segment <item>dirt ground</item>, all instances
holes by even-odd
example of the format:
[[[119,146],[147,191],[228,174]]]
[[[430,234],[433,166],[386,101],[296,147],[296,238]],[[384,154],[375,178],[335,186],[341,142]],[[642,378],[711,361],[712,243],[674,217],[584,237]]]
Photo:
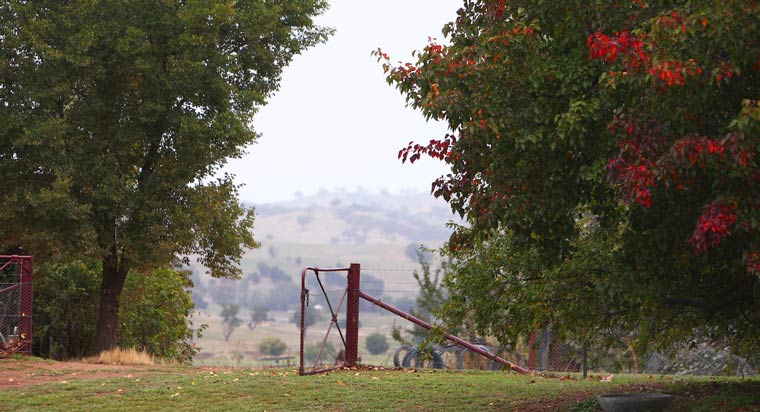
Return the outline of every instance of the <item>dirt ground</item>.
[[[143,375],[147,372],[147,368],[139,366],[98,364],[77,362],[60,362],[40,360],[35,362],[19,361],[12,359],[0,360],[0,389],[16,387],[23,387],[43,383],[57,381],[70,381],[115,377],[138,377]]]

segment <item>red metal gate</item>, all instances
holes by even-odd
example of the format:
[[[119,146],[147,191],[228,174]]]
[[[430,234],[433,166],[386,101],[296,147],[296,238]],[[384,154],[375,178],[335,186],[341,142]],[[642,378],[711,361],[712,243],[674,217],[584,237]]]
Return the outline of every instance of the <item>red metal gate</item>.
[[[9,256],[0,255],[0,356],[17,353],[32,355],[32,312],[33,290],[32,278],[33,274],[33,258],[29,256],[19,256],[15,255]]]
[[[301,278],[302,284],[301,296],[300,329],[300,346],[299,375],[322,373],[343,366],[353,367],[359,362],[358,352],[359,330],[359,302],[360,298],[372,304],[425,329],[432,330],[432,325],[410,314],[384,302],[362,291],[360,287],[360,264],[352,264],[347,268],[327,268],[308,267],[303,269]],[[330,312],[331,322],[322,339],[316,359],[311,367],[307,369],[304,362],[307,309],[310,303],[310,291],[307,287],[307,276],[308,272],[313,272],[316,283],[311,283],[320,287],[322,297]],[[460,347],[465,348],[492,361],[503,365],[519,373],[528,373],[529,370],[511,362],[491,352],[481,345],[474,344],[454,335],[443,333],[444,337]],[[333,295],[333,301],[329,297],[320,273],[347,272],[346,289],[342,291],[339,302],[336,306],[337,295]],[[341,353],[337,356],[333,365],[325,367],[325,363],[321,361],[322,355],[333,329],[340,335]],[[340,326],[339,317],[346,301],[345,335]]]

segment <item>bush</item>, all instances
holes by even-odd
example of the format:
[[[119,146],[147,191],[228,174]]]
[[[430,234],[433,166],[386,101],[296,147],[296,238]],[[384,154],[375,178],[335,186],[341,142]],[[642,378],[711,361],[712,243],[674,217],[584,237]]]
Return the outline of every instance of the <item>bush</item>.
[[[378,332],[376,332],[367,336],[365,340],[365,344],[367,349],[371,354],[376,355],[381,354],[385,352],[389,349],[389,344],[386,336]]]
[[[274,356],[278,356],[284,353],[287,348],[286,344],[281,340],[277,338],[269,337],[271,338],[264,338],[259,344],[259,351],[267,355]]]
[[[40,356],[61,360],[84,357],[94,354],[96,346],[96,325],[100,288],[100,272],[96,266],[77,261],[69,264],[55,264],[45,265],[35,272],[34,289],[33,335],[35,350]]]
[[[330,363],[337,356],[337,351],[335,347],[331,342],[327,342],[324,348],[320,359],[321,363]],[[314,343],[305,346],[304,351],[304,357],[306,361],[310,362],[314,362],[316,359],[321,347],[321,343]]]
[[[159,269],[145,276],[132,271],[128,276],[121,297],[119,316],[118,345],[123,348],[133,348],[146,351],[154,357],[189,363],[197,350],[188,342],[194,335],[189,318],[193,310],[193,300],[188,290],[192,285],[189,274],[168,269]],[[52,264],[41,267],[35,280],[34,331],[35,349],[40,355],[57,359],[77,358],[95,354],[95,349],[101,269],[97,262],[72,261],[66,264]],[[201,324],[200,331],[206,326]]]
[[[190,342],[194,336],[190,317],[195,309],[190,290],[192,283],[187,272],[164,269],[159,269],[145,275],[129,273],[121,298],[119,346],[123,348],[133,347],[147,352],[157,358],[168,359],[185,363],[190,363],[197,350]],[[206,326],[201,325],[198,335]]]

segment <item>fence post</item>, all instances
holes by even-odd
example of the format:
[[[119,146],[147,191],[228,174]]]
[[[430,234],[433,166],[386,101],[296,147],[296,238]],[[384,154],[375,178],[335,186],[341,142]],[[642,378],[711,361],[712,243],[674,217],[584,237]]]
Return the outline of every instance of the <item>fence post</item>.
[[[347,313],[346,330],[346,353],[345,362],[347,366],[355,366],[358,360],[358,340],[359,318],[359,303],[360,281],[360,264],[352,263],[349,268],[348,275]]]
[[[529,348],[529,353],[528,368],[531,370],[536,370],[536,366],[537,362],[536,361],[537,357],[536,350],[536,331],[531,332],[528,344]]]
[[[20,285],[20,296],[19,294],[20,303],[19,333],[23,334],[24,344],[22,351],[30,355],[32,354],[32,323],[33,301],[33,257],[29,256],[25,256],[20,259],[21,270]]]
[[[588,342],[584,342],[582,352],[583,350],[582,369],[582,375],[583,379],[587,379],[588,375],[588,352],[589,346]]]
[[[550,368],[550,352],[552,345],[551,327],[549,325],[545,330],[541,332],[541,341],[539,349],[539,359],[540,365],[538,370],[543,371],[548,371]]]

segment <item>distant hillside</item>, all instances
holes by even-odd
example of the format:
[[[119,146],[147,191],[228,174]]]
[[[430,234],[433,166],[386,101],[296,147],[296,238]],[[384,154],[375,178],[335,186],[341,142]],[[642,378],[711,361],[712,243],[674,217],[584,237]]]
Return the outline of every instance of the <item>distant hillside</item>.
[[[355,192],[322,192],[316,195],[272,204],[256,205],[255,238],[262,243],[262,248],[248,252],[242,262],[243,278],[239,280],[213,279],[201,274],[204,269],[194,266],[194,284],[193,297],[200,312],[195,320],[210,325],[204,337],[195,341],[207,357],[214,356],[214,362],[229,365],[234,354],[257,351],[256,343],[265,337],[275,337],[285,341],[291,353],[298,344],[298,330],[292,322],[293,315],[300,306],[300,273],[305,266],[330,267],[344,267],[351,263],[360,263],[362,268],[362,288],[369,293],[401,308],[411,309],[419,288],[412,272],[419,269],[415,251],[421,243],[432,249],[441,246],[451,233],[445,224],[453,218],[446,204],[425,194],[413,193],[400,194]],[[242,323],[229,340],[225,340],[220,315],[223,305],[239,305],[238,317]],[[345,287],[345,274],[326,274],[322,278],[328,291],[340,293]],[[260,327],[250,327],[249,319],[262,308],[267,308],[269,322]],[[309,285],[314,303],[319,301],[319,286]]]
[[[239,304],[252,310],[257,304],[285,310],[293,308],[298,299],[298,279],[304,266],[333,267],[361,263],[366,281],[401,282],[411,288],[415,282],[411,272],[419,267],[414,251],[421,243],[430,248],[440,247],[448,238],[450,231],[445,224],[454,218],[446,204],[428,194],[414,193],[392,194],[386,192],[374,193],[360,191],[346,192],[333,192],[323,191],[315,195],[277,203],[256,205],[256,218],[254,235],[262,244],[262,248],[247,252],[241,263],[244,275],[242,280],[213,279],[198,275],[204,270],[195,267],[195,294],[200,308],[206,303],[226,303]]]
[[[267,239],[274,239],[278,242],[290,242],[312,244],[362,244],[369,243],[394,244],[411,242],[438,245],[448,238],[450,231],[444,225],[454,217],[445,203],[427,194],[414,193],[404,194],[358,192],[324,192],[316,195],[279,203],[256,205],[256,221],[255,232],[261,240],[268,244]]]

